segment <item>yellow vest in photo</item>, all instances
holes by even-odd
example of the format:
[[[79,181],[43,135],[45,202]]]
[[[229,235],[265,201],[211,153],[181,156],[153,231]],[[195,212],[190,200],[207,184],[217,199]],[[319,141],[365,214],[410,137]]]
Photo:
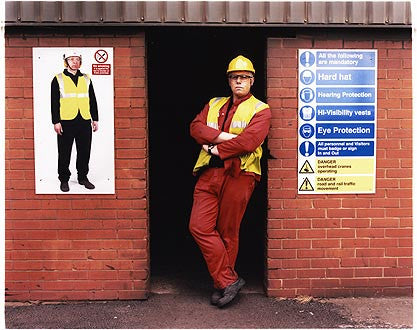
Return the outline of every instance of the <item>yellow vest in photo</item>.
[[[62,73],[58,73],[56,77],[58,81],[60,92],[60,120],[71,120],[75,118],[80,110],[82,118],[86,120],[91,119],[90,109],[89,102],[89,89],[90,79],[87,74],[83,74],[83,77],[79,77],[77,87],[74,83],[71,78],[66,75]]]

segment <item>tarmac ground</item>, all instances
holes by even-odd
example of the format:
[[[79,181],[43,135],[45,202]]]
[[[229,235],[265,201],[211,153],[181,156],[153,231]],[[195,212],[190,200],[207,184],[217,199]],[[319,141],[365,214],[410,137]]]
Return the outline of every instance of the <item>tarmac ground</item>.
[[[309,297],[300,297],[296,299],[285,299],[269,298],[262,292],[246,287],[231,304],[221,309],[209,304],[211,290],[204,287],[195,291],[188,290],[179,292],[165,287],[153,288],[148,300],[56,303],[48,302],[6,303],[5,312],[6,328],[21,329],[82,329],[104,329],[127,328],[135,329],[162,328],[178,329],[183,328],[238,328],[242,329],[251,328],[269,329],[274,328],[290,329],[305,328],[324,328],[328,329],[345,328],[357,329],[362,328],[413,328],[412,308],[413,302],[412,297],[400,297],[316,299]]]

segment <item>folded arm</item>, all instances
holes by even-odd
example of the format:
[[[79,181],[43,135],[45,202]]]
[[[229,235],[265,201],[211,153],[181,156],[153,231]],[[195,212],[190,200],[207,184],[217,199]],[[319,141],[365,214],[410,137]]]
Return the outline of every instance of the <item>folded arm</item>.
[[[222,132],[214,128],[207,126],[207,117],[209,108],[208,103],[204,108],[195,118],[190,125],[190,132],[191,136],[195,139],[197,143],[201,145],[216,144],[227,141],[236,137],[237,135],[226,132]]]
[[[242,133],[241,133],[234,138],[220,143],[216,145],[216,151],[219,155],[221,159],[226,159],[243,155],[254,151],[258,147],[260,146],[268,134],[270,125],[271,113],[269,107],[259,112],[254,116],[249,124]],[[212,152],[214,154],[213,149]]]

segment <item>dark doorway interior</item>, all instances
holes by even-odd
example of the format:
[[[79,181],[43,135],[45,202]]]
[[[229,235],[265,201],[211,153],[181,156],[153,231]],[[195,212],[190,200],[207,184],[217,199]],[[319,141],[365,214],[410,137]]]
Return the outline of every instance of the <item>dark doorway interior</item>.
[[[189,283],[197,282],[204,285],[212,286],[204,261],[198,248],[188,230],[188,224],[192,203],[193,190],[196,180],[192,175],[192,169],[197,158],[199,147],[189,134],[189,124],[196,115],[212,97],[229,95],[230,91],[225,78],[225,72],[230,59],[241,54],[251,59],[257,71],[253,94],[262,100],[266,100],[265,56],[266,48],[266,38],[256,29],[183,27],[171,28],[152,28],[146,32],[147,44],[147,56],[149,119],[150,238],[151,250],[151,282],[156,278],[166,281],[180,278]],[[263,157],[264,168],[262,181],[255,190],[241,226],[240,250],[236,266],[237,270],[249,282],[261,290],[264,278],[266,218],[267,201],[266,192],[266,157]]]

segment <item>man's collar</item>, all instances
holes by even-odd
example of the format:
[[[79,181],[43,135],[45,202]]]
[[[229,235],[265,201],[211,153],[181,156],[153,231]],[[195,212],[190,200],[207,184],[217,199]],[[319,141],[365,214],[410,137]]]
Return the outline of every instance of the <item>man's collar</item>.
[[[77,70],[76,74],[74,75],[71,73],[66,69],[64,69],[64,74],[68,76],[82,76],[82,72],[81,74],[80,70]]]
[[[233,101],[233,105],[237,105],[236,106],[250,98],[253,95],[249,92],[246,96],[234,102]],[[233,100],[233,94],[231,97],[231,100]]]

